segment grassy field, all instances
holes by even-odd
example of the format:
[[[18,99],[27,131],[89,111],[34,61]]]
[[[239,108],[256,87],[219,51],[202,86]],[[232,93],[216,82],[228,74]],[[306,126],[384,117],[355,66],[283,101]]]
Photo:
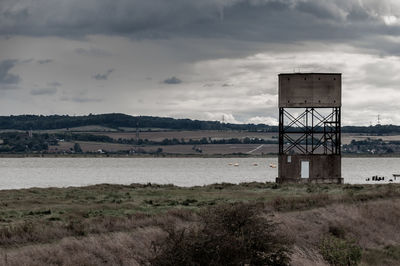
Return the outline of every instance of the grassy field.
[[[200,153],[193,149],[193,145],[145,145],[138,147],[143,151],[149,153],[153,153],[159,149],[162,149],[163,153],[181,155],[213,155],[244,154],[260,156],[261,155],[273,154],[278,152],[278,144],[207,144],[205,145],[195,145],[195,146],[203,152]],[[272,141],[277,141],[278,137],[277,133],[260,132],[232,131],[202,130],[195,131],[148,131],[140,132],[139,139],[146,139],[159,142],[165,139],[170,139],[177,138],[179,141],[199,140],[203,138],[212,139],[230,139],[235,138],[239,139],[250,138],[257,138]],[[109,152],[128,151],[138,149],[135,145],[112,143],[76,141],[74,142],[59,142],[59,146],[49,146],[49,152],[69,151],[73,148],[75,143],[79,143],[84,152],[97,152],[101,149]],[[400,141],[400,135],[377,136],[373,136],[362,134],[352,134],[346,133],[342,135],[342,144],[348,144],[353,140],[364,140],[368,138],[373,139],[381,139],[385,141]],[[85,133],[97,135],[104,135],[112,138],[116,140],[121,139],[136,139],[136,132],[96,131],[86,131]]]
[[[223,139],[238,138],[240,139],[248,137],[251,138],[259,138],[269,140],[276,139],[277,133],[256,132],[238,131],[228,131],[206,130],[198,130],[196,131],[148,131],[140,132],[138,136],[142,139],[146,139],[154,141],[161,141],[166,138],[171,139],[175,138],[180,140],[183,139],[187,141],[190,139],[195,140],[199,140],[202,138]],[[136,132],[95,132],[92,134],[105,135],[115,139],[136,139]]]
[[[242,139],[247,137],[250,138],[258,138],[268,140],[278,140],[278,133],[260,132],[234,131],[198,130],[200,131],[174,131],[158,131],[140,132],[139,137],[142,139],[148,139],[154,141],[161,141],[166,138],[169,139],[176,138],[180,140],[181,139],[188,141],[189,139],[198,140],[204,137],[208,139],[208,138],[217,139],[226,139],[235,138]],[[400,141],[400,135],[373,136],[371,135],[352,133],[342,133],[342,144],[349,144],[353,140],[358,140],[356,141],[364,140],[368,138],[373,139],[381,139],[385,141]],[[105,135],[115,139],[136,139],[136,132],[132,131],[133,132],[92,132],[92,134]]]
[[[146,257],[151,256],[152,242],[165,235],[165,225],[177,225],[182,226],[196,222],[196,213],[204,209],[236,202],[260,205],[260,215],[279,223],[279,228],[293,243],[291,258],[294,265],[320,265],[326,263],[319,252],[318,245],[321,238],[330,232],[330,228],[337,227],[357,242],[363,250],[362,265],[376,265],[376,260],[385,261],[385,265],[398,265],[400,234],[400,185],[393,184],[383,185],[278,185],[274,183],[244,183],[239,185],[227,184],[217,184],[199,187],[183,188],[170,185],[134,184],[128,186],[116,185],[100,185],[72,188],[37,188],[0,191],[0,264],[12,265],[139,265]]]
[[[206,144],[204,145],[196,145],[196,148],[201,149],[201,153],[197,152],[193,149],[193,145],[159,145],[139,146],[140,149],[149,153],[153,153],[162,148],[163,153],[171,154],[184,155],[225,155],[243,153],[241,154],[258,155],[276,153],[278,150],[278,146],[273,144],[262,144],[264,145],[256,144]],[[55,146],[49,146],[49,152],[69,151],[73,148],[75,143],[79,143],[80,146],[83,152],[92,152],[96,153],[100,150],[111,152],[126,151],[135,150],[139,147],[135,145],[113,143],[91,142],[78,141],[74,142],[59,142],[59,145]]]

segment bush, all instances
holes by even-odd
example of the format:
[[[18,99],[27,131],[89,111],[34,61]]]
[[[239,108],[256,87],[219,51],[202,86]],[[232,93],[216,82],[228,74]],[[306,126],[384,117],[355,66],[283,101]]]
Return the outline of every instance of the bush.
[[[335,225],[330,225],[328,231],[330,234],[338,238],[345,239],[345,231],[343,227]]]
[[[320,252],[323,257],[326,261],[332,265],[340,265],[347,266],[356,265],[360,262],[362,254],[361,249],[354,241],[341,238],[337,237],[333,235],[325,236],[321,241],[320,246]]]
[[[277,235],[275,231],[276,225],[264,217],[260,217],[260,208],[254,205],[239,203],[234,204],[222,205],[215,207],[210,207],[200,212],[198,221],[195,225],[181,229],[174,227],[165,228],[168,235],[164,240],[153,243],[154,256],[148,260],[151,265],[263,265],[288,265],[290,260],[289,257],[289,242],[283,237]]]
[[[81,153],[82,151],[81,147],[79,143],[75,143],[74,146],[74,148],[73,148],[76,153]]]

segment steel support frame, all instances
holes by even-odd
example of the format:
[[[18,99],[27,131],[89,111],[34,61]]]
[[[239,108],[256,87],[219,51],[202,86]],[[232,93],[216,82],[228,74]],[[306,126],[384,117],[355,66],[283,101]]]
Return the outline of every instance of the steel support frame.
[[[330,154],[341,155],[341,107],[317,108],[312,107],[300,108],[295,108],[304,110],[301,114],[296,117],[291,114],[286,108],[280,107],[279,110],[279,155],[296,153],[305,154]],[[331,112],[324,116],[324,115],[317,111],[321,109],[331,109]]]

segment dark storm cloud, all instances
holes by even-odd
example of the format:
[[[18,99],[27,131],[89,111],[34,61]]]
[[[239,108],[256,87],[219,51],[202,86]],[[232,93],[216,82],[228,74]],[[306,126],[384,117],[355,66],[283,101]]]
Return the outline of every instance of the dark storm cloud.
[[[0,5],[0,34],[5,35],[13,34],[34,35],[81,36],[91,34],[106,34],[131,36],[135,38],[160,38],[177,36],[190,37],[205,37],[263,41],[305,40],[314,39],[353,39],[364,34],[384,34],[395,35],[399,33],[399,26],[388,29],[381,17],[389,12],[389,1],[369,1],[347,0],[322,1],[318,0],[211,0],[194,1],[180,0],[131,0],[88,0],[83,2],[78,0],[35,0],[31,1],[17,0],[4,0]],[[79,48],[76,52],[81,53],[102,53],[102,51]]]
[[[53,62],[53,60],[51,59],[46,59],[42,60],[38,60],[37,62],[40,64],[47,64]]]
[[[57,88],[36,88],[31,90],[30,94],[35,96],[40,95],[53,95],[57,92]]]
[[[168,84],[178,84],[182,83],[182,80],[174,76],[173,77],[165,79],[163,82],[163,83]]]
[[[114,70],[115,69],[110,69],[108,70],[107,71],[107,72],[103,74],[97,74],[92,76],[92,78],[93,78],[97,80],[107,80],[109,76]]]
[[[0,88],[8,88],[10,87],[6,85],[15,85],[19,83],[21,79],[20,79],[19,75],[13,74],[8,72],[15,66],[15,64],[19,61],[17,60],[7,59],[9,60],[4,60],[0,62]]]

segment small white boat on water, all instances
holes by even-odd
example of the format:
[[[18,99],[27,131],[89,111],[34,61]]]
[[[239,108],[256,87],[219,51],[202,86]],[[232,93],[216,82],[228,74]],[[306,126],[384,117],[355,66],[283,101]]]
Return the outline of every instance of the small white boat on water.
[[[234,166],[239,166],[239,163],[235,163]]]
[[[274,164],[272,163],[271,162],[269,166],[272,168],[275,168],[278,167]]]

